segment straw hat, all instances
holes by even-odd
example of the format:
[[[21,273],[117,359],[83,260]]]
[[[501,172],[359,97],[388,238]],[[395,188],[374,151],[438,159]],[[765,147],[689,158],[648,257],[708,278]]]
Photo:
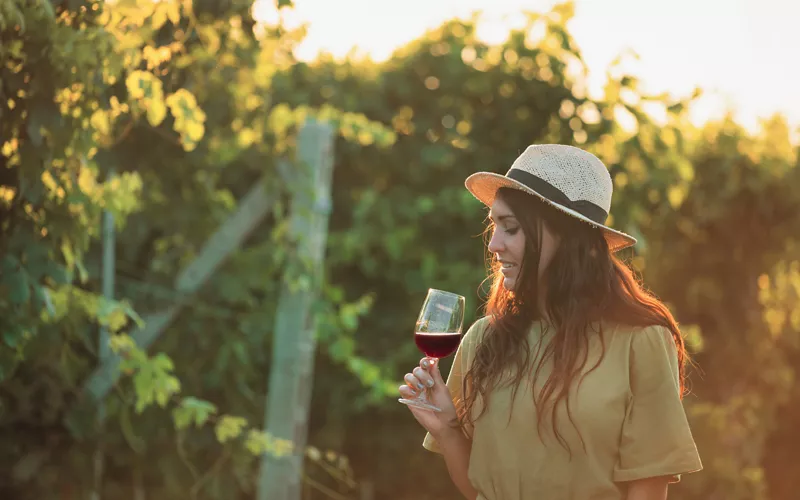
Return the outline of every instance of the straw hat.
[[[634,245],[637,240],[629,235],[606,226],[605,222],[609,213],[613,188],[612,181],[607,168],[600,159],[588,152],[572,146],[554,144],[530,145],[514,162],[505,176],[488,172],[479,172],[469,176],[465,182],[467,189],[479,200],[487,206],[492,206],[498,189],[502,187],[517,189],[536,196],[563,212],[602,230],[612,252]]]

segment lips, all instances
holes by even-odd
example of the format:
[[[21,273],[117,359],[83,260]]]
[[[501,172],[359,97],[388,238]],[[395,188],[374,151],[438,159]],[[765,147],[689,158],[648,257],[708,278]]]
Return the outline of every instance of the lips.
[[[514,271],[517,267],[515,263],[500,261],[501,267],[501,272],[505,275],[506,275]]]

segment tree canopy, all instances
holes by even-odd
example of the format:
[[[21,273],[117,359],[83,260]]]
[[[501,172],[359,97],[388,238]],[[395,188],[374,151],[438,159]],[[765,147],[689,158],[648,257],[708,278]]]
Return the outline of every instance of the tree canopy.
[[[442,461],[421,449],[423,431],[396,400],[396,386],[420,355],[411,339],[413,319],[429,286],[466,295],[470,323],[480,316],[485,287],[484,209],[463,187],[463,179],[477,170],[502,172],[529,143],[564,143],[586,148],[606,162],[616,187],[609,223],[641,240],[623,256],[676,315],[695,359],[686,406],[705,468],[670,489],[675,499],[790,499],[800,485],[793,446],[800,407],[800,258],[800,165],[787,122],[779,116],[764,120],[760,134],[749,133],[729,118],[697,128],[687,118],[695,96],[646,95],[636,77],[611,66],[602,98],[589,97],[580,50],[566,28],[574,10],[571,2],[528,16],[528,24],[497,46],[478,40],[474,21],[452,20],[401,48],[385,63],[322,56],[312,63],[297,62],[291,53],[304,31],[254,22],[248,0],[147,0],[85,1],[14,0],[0,4],[0,427],[2,438],[0,492],[10,498],[83,498],[97,485],[93,462],[99,447],[106,457],[99,492],[108,498],[252,498],[256,483],[258,454],[287,452],[292,446],[261,430],[278,293],[296,244],[286,233],[292,188],[280,169],[294,160],[297,130],[309,116],[331,122],[337,130],[331,216],[322,293],[313,310],[320,324],[304,481],[310,498],[358,498],[358,489],[371,482],[378,498],[420,498],[418,484],[426,484],[424,498],[458,498]],[[196,294],[184,295],[174,285],[177,277],[258,181],[275,194],[271,214]],[[112,332],[111,348],[124,356],[123,376],[104,400],[106,419],[101,431],[81,388],[99,362],[97,329],[101,324]],[[113,300],[101,295],[101,214],[113,213],[116,231],[116,292]],[[182,311],[148,351],[137,348],[129,335],[147,316],[173,303]]]

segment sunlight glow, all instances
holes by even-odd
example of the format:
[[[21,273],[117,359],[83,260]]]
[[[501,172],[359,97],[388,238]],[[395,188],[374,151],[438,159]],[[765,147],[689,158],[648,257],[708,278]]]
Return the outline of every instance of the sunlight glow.
[[[633,50],[640,59],[627,58],[621,68],[641,77],[644,90],[653,94],[668,92],[676,96],[689,96],[697,85],[706,91],[691,111],[692,120],[697,123],[732,113],[740,123],[751,129],[757,128],[759,120],[780,111],[786,115],[794,127],[800,125],[800,65],[793,63],[800,44],[800,30],[796,29],[795,20],[800,18],[800,3],[780,0],[674,0],[668,3],[634,0],[575,0],[575,18],[567,26],[579,45],[589,71],[589,95],[596,96],[600,93],[609,64],[623,52]],[[295,9],[282,11],[283,21],[293,28],[307,22],[308,35],[295,54],[302,60],[312,60],[321,50],[337,57],[368,57],[375,61],[387,60],[394,50],[453,17],[468,19],[482,9],[476,35],[487,43],[500,44],[506,39],[509,29],[522,27],[525,21],[523,9],[545,12],[558,2],[547,0],[407,0],[401,3],[378,0],[295,0]],[[256,0],[254,14],[259,21],[274,23],[278,20],[274,0]],[[534,42],[543,35],[539,27],[528,34]]]

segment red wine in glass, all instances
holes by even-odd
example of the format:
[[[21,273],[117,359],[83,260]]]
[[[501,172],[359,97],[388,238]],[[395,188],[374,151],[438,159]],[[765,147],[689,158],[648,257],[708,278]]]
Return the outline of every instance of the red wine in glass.
[[[445,333],[437,332],[433,333],[425,332],[415,332],[415,342],[417,346],[426,356],[434,358],[440,358],[445,357],[455,352],[460,342],[461,337],[461,333]]]
[[[465,300],[463,296],[444,291],[433,289],[429,290],[420,312],[416,325],[414,338],[417,346],[425,355],[431,358],[441,358],[449,355],[456,351],[460,343],[465,305]],[[417,397],[408,399],[404,398],[399,399],[400,403],[434,411],[442,410],[429,402],[424,391]]]

